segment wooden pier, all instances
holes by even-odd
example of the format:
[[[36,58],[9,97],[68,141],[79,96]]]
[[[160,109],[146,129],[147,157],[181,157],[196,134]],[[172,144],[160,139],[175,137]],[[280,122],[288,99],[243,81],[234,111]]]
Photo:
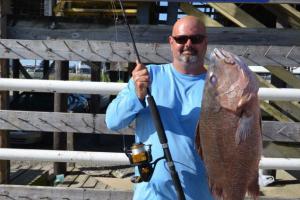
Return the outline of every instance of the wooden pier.
[[[25,59],[42,60],[42,78],[48,80],[50,76],[57,80],[69,80],[69,61],[80,61],[91,66],[91,74],[86,78],[97,82],[110,80],[100,77],[100,71],[109,70],[104,77],[111,77],[111,81],[127,81],[136,59],[129,37],[128,31],[121,18],[120,11],[116,3],[105,0],[34,0],[30,1],[18,0],[0,0],[0,78],[20,78],[33,79],[32,74],[28,73],[20,61]],[[208,53],[216,47],[229,50],[241,56],[248,65],[265,67],[269,73],[256,73],[261,87],[300,88],[300,78],[292,72],[300,66],[300,0],[270,0],[262,2],[236,1],[226,1],[202,3],[170,0],[164,5],[152,0],[133,0],[125,4],[140,56],[143,63],[164,63],[172,61],[167,38],[171,34],[172,25],[180,15],[186,14],[196,16],[204,21],[207,27],[208,39]],[[72,163],[54,163],[0,160],[0,200],[43,200],[127,200],[132,199],[134,185],[129,181],[133,171],[132,167],[109,166],[111,167],[81,165]],[[54,150],[72,150],[73,133],[133,135],[134,127],[117,132],[108,131],[104,122],[105,113],[99,110],[99,96],[91,94],[91,113],[67,113],[65,94],[55,94],[54,107],[55,112],[25,111],[10,110],[9,105],[10,92],[15,96],[21,92],[5,88],[0,93],[0,148],[8,148],[8,131],[37,131],[54,133]],[[300,158],[300,105],[298,100],[292,102],[262,101],[260,105],[263,112],[263,123],[264,155],[269,157]],[[267,187],[262,187],[260,199],[279,200],[300,199],[300,178],[299,171],[287,171],[277,170],[275,183]],[[112,75],[121,72],[128,74],[122,80]],[[166,19],[161,19],[159,15],[167,15]],[[116,63],[122,66],[116,69]],[[208,63],[208,55],[204,62]]]

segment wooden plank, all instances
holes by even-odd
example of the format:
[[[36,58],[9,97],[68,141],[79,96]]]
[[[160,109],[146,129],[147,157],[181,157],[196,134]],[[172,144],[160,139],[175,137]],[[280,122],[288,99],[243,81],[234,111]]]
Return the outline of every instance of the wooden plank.
[[[15,178],[10,182],[11,184],[20,185],[26,185],[30,183],[31,181],[41,174],[43,170],[42,169],[41,171],[42,167],[41,165],[37,165],[29,168],[23,173]]]
[[[133,135],[134,130],[132,127],[118,131],[114,131],[108,130],[104,120],[106,115],[100,114],[74,113],[43,112],[24,111],[20,111],[0,110],[0,129],[9,130],[24,130],[29,131],[52,132],[67,132],[90,133],[115,134]]]
[[[221,24],[200,11],[192,5],[188,3],[180,3],[180,9],[185,13],[189,15],[195,16],[199,18],[200,19],[204,22],[205,26],[210,27],[222,27],[222,24]]]
[[[119,134],[130,135],[134,134],[134,126],[116,132],[108,130],[104,122],[105,114],[100,114],[92,115],[94,114],[68,113],[55,113],[37,112],[15,111],[0,111],[0,118],[4,119],[5,115],[8,123],[12,115],[16,115],[16,113],[23,114],[21,115],[14,116],[15,119],[19,117],[30,120],[28,122],[34,124],[30,121],[38,118],[46,119],[45,115],[49,121],[48,124],[51,124],[51,126],[45,124],[44,122],[41,124],[34,123],[35,127],[40,127],[40,129],[33,129],[36,130],[44,131],[48,132],[55,131],[67,132],[72,127],[76,127],[71,130],[77,129],[77,132],[86,133]],[[268,113],[272,113],[276,112],[275,118],[280,121],[285,122],[292,122],[292,120],[284,115],[279,111],[269,104],[265,102],[261,102],[262,109]],[[94,124],[91,122],[95,121],[95,129],[93,129],[93,126],[86,128],[79,128],[86,126],[82,123],[83,119],[90,122],[90,124]],[[3,120],[0,120],[0,128],[13,128],[18,126],[11,127],[11,124],[5,124]],[[298,125],[289,127],[291,129],[285,129],[297,134],[298,129]],[[63,127],[63,125],[60,121],[64,119],[64,120],[68,119],[67,122],[68,126]],[[263,131],[265,135],[271,134],[270,131],[275,131],[272,129],[266,130],[264,129]],[[284,141],[287,139],[283,136],[282,138],[276,139],[276,141]],[[28,130],[32,130],[32,126],[27,126]],[[21,128],[26,126],[17,125]],[[284,123],[282,126],[283,127],[287,126]],[[55,126],[60,128],[58,129],[54,128]],[[18,129],[16,130],[22,130]]]
[[[85,174],[79,174],[79,176],[77,176],[77,177],[74,181],[69,187],[74,188],[79,188],[83,187],[83,186],[88,179],[89,179],[89,175]]]
[[[67,21],[60,18],[56,19],[59,27],[49,30],[49,22],[53,19],[46,17],[40,17],[37,19],[29,19],[25,18],[17,19],[14,18],[13,26],[7,26],[8,36],[11,39],[44,40],[48,38],[55,39],[82,40],[118,41],[131,43],[127,27],[123,25],[111,26],[100,24],[95,24],[88,21],[84,23],[79,23],[75,21]],[[300,38],[298,37],[300,33],[300,29],[287,29],[265,28],[253,28],[223,27],[207,27],[208,43],[210,44],[247,45],[275,45],[300,46]],[[167,43],[167,38],[172,32],[172,25],[131,25],[132,32],[137,43]],[[118,34],[116,40],[116,29]]]
[[[110,200],[131,200],[133,197],[133,191],[123,191],[117,190],[113,191],[109,190],[89,189],[85,188],[68,188],[68,189],[56,187],[29,186],[4,185],[0,185],[0,196],[5,200],[13,199],[16,200],[23,200],[29,197],[32,199],[43,199],[60,200],[64,199],[81,200],[97,200],[101,199]],[[275,197],[262,196],[258,199],[265,200],[299,200],[300,198],[296,197],[295,198]],[[247,197],[246,200],[252,199]]]
[[[290,86],[296,88],[300,88],[300,79],[296,77],[293,73],[282,67],[278,66],[263,66],[268,70],[269,70],[272,74],[276,76],[285,82]]]
[[[208,3],[208,5],[209,5],[215,9],[228,19],[240,27],[261,28],[265,27],[265,26],[250,15],[248,13],[241,9],[233,3]]]
[[[266,102],[262,101],[260,103],[260,108],[267,113],[277,120],[281,121],[282,122],[293,122],[293,120],[288,117],[281,112],[273,106]]]
[[[89,176],[85,183],[82,185],[82,188],[95,188],[97,184],[98,181],[92,176],[88,175]]]
[[[21,59],[27,58],[28,59],[61,60],[73,60],[111,62],[134,62],[136,58],[134,51],[130,44],[122,42],[93,41],[73,40],[24,40],[0,39],[0,58]],[[278,62],[272,60],[269,58],[283,58],[290,52],[293,47],[292,52],[286,60],[284,64],[294,67],[300,66],[300,62],[295,63],[294,59],[299,59],[300,55],[300,46],[291,47],[289,46],[267,46],[245,45],[208,45],[207,56],[212,52],[214,48],[223,48],[251,60],[256,61],[257,65],[278,65]],[[169,44],[162,44],[154,43],[150,44],[146,43],[137,43],[137,48],[139,51],[141,59],[143,63],[162,63],[171,62],[172,57]],[[263,56],[267,54],[268,57]]]
[[[84,188],[68,188],[68,189],[61,187],[53,187],[31,186],[27,186],[5,185],[0,185],[0,193],[1,199],[7,200],[11,199],[18,200],[22,200],[30,198],[31,199],[42,199],[61,200],[65,199],[80,200],[97,200],[101,199],[110,200],[131,200],[133,196],[132,191],[117,191],[101,190]]]
[[[262,125],[263,133],[263,139],[264,141],[289,142],[300,142],[300,124],[298,121],[297,123],[293,122],[287,122],[269,121],[263,121]]]
[[[73,168],[72,170],[68,170],[68,174],[64,177],[64,179],[63,183],[60,183],[56,186],[59,187],[69,187],[74,183],[76,179],[80,174],[81,173],[79,169],[77,168]],[[70,169],[69,167],[68,169]]]

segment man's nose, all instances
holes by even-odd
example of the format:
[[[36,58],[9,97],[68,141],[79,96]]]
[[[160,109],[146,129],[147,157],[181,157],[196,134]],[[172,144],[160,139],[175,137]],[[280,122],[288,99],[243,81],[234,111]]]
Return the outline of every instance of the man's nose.
[[[188,38],[187,42],[184,44],[187,46],[191,46],[192,44],[192,42],[190,38]]]

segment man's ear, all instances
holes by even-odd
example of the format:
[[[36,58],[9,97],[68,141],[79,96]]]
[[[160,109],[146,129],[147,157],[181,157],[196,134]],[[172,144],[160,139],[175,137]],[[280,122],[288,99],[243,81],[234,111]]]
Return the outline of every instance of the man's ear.
[[[170,37],[169,35],[168,40],[169,44],[171,45],[174,41],[171,35]]]

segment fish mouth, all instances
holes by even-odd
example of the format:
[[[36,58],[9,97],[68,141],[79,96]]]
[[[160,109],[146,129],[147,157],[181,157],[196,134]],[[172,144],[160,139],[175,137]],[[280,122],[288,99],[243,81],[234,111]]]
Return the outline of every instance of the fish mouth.
[[[214,49],[211,54],[210,56],[210,60],[212,61],[217,59],[220,60],[225,60],[223,61],[227,64],[234,65],[236,63],[234,57],[232,57],[232,55],[228,52],[223,49],[214,48]]]

